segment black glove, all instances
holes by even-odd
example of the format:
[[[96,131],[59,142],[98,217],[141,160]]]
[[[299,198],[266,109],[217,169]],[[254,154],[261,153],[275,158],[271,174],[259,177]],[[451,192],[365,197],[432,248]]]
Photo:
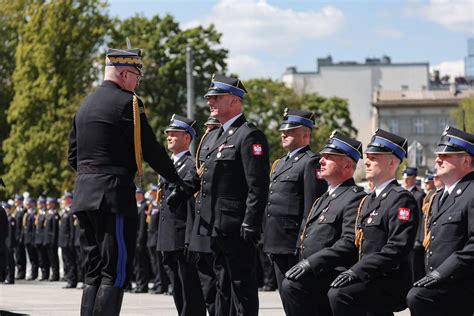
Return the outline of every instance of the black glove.
[[[191,187],[187,184],[180,178],[178,178],[178,180],[170,185],[169,187],[172,191],[166,200],[167,203],[170,209],[170,210],[174,210],[179,207],[179,205],[193,195],[193,191]]]
[[[336,278],[331,284],[330,286],[334,288],[337,288],[344,287],[351,284],[355,283],[359,279],[357,275],[351,270],[349,269],[339,274]]]
[[[186,244],[185,245],[183,252],[185,259],[186,262],[190,264],[197,264],[197,263],[199,260],[199,254],[196,252],[189,250],[189,246],[190,245]]]
[[[285,273],[285,277],[290,280],[296,280],[300,279],[303,275],[312,270],[309,262],[306,258],[296,264]]]
[[[241,226],[240,236],[247,242],[255,244],[257,244],[260,237],[260,231],[257,227],[251,226],[245,223],[244,222]]]
[[[417,281],[412,285],[415,287],[430,287],[440,282],[442,278],[441,277],[440,273],[438,271],[434,270],[425,276],[421,279]]]

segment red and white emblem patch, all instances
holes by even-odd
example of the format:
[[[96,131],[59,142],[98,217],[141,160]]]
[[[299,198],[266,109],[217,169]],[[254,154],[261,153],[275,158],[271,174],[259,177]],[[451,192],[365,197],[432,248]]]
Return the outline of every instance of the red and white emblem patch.
[[[398,213],[398,219],[404,221],[408,221],[410,218],[410,209],[408,208],[399,208]]]
[[[260,144],[253,144],[252,147],[252,154],[255,156],[261,156],[265,153],[263,151],[263,146]]]
[[[318,180],[323,180],[322,173],[321,175],[321,170],[319,169],[315,169],[315,175]]]

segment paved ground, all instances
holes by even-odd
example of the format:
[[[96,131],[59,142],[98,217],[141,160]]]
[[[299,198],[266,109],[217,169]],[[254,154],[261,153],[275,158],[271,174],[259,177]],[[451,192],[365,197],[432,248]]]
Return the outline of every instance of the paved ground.
[[[7,311],[32,315],[59,315],[64,316],[75,315],[79,315],[79,308],[82,291],[78,289],[61,289],[66,284],[63,282],[57,282],[21,281],[13,285],[6,285],[0,284],[0,316],[5,315],[1,311]],[[124,297],[122,311],[121,315],[146,315],[177,316],[174,306],[172,297],[163,295],[139,294],[126,293]],[[260,292],[260,311],[259,315],[266,316],[284,316],[282,306],[277,292]],[[409,311],[395,314],[398,316],[409,316]]]

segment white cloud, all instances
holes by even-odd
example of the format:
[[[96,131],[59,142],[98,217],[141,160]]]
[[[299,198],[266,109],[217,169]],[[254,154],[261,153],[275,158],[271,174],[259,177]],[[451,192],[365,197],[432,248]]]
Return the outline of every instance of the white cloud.
[[[430,66],[430,71],[432,74],[434,70],[439,70],[440,72],[440,76],[449,75],[450,77],[450,81],[454,81],[454,77],[464,76],[464,60],[460,59],[461,60],[449,61],[444,61],[436,65]]]
[[[376,32],[378,35],[384,38],[395,39],[400,39],[404,37],[404,33],[399,30],[391,28],[382,27],[378,29],[377,28]]]
[[[333,6],[326,6],[318,10],[296,11],[292,9],[284,9],[270,4],[263,0],[220,0],[212,9],[208,17],[191,21],[183,26],[187,28],[200,25],[206,26],[213,23],[217,31],[222,33],[222,46],[230,50],[228,62],[230,70],[240,74],[244,77],[250,77],[245,74],[252,74],[251,77],[257,77],[259,73],[269,75],[267,68],[272,56],[287,56],[299,49],[306,41],[313,41],[330,36],[341,30],[345,22],[345,16],[341,10]],[[269,56],[269,60],[259,60],[256,56],[262,53]]]
[[[470,33],[474,33],[474,2],[471,0],[430,0],[429,3],[421,3],[417,1],[410,1],[405,11],[410,15],[420,16],[426,19],[439,24],[450,30],[457,31],[461,31]]]

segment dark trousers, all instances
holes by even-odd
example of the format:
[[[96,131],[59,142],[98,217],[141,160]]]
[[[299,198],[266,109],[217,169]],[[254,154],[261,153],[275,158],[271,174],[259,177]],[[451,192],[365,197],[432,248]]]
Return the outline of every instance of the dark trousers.
[[[15,258],[15,261],[17,269],[17,277],[21,279],[25,278],[26,272],[26,264],[27,266],[26,251],[25,246],[23,242],[19,242],[15,248],[14,254]]]
[[[42,244],[37,244],[36,247],[38,255],[39,262],[39,266],[41,271],[41,280],[45,280],[49,279],[50,262],[49,260],[47,248]]]
[[[150,262],[148,252],[146,246],[136,248],[134,265],[134,269],[136,286],[139,289],[144,289],[148,290],[148,283],[150,279]]]
[[[7,259],[7,249],[5,245],[0,245],[0,282],[4,282],[6,278]]]
[[[52,274],[51,279],[56,281],[59,280],[59,262],[58,249],[57,245],[50,244],[45,246],[47,251],[48,259],[50,263],[50,266]]]
[[[77,268],[76,264],[75,251],[74,247],[61,247],[62,257],[64,265],[64,278],[69,284],[76,285],[78,281]]]
[[[85,263],[83,251],[82,252],[81,247],[75,246],[74,245],[75,256],[77,272],[77,278],[78,282],[84,282],[85,268]]]
[[[30,263],[31,267],[30,276],[31,279],[36,279],[38,276],[39,261],[38,257],[38,253],[36,247],[32,244],[26,244],[26,249]]]
[[[211,248],[215,257],[214,264],[214,268],[217,280],[216,287],[217,291],[215,307],[217,316],[251,316],[258,315],[259,304],[256,267],[257,261],[257,253],[255,244],[245,242],[241,237],[211,237]]]
[[[153,278],[153,285],[152,289],[156,291],[163,292],[167,292],[170,281],[162,262],[162,256],[161,252],[157,251],[156,247],[149,247],[148,250],[149,255],[153,273],[154,277]]]
[[[285,273],[298,262],[298,257],[292,254],[271,254],[270,256],[274,269],[276,277],[277,285],[280,293],[281,295],[281,288],[283,280],[285,277]]]
[[[405,280],[400,275],[393,275],[391,276],[378,278],[366,283],[360,281],[341,288],[331,288],[328,292],[328,296],[332,312],[334,316],[344,316],[348,315],[355,316],[377,315],[378,316],[393,315],[393,312],[402,310],[406,308],[405,298],[409,288],[409,280]]]
[[[216,276],[213,267],[214,261],[214,257],[212,253],[207,253],[199,252],[199,259],[197,263],[197,268],[202,290],[205,302],[209,316],[214,316],[215,314],[216,285]]]
[[[415,248],[410,252],[409,256],[409,260],[412,274],[412,283],[413,283],[425,276],[424,257],[425,251],[424,253],[424,248],[420,247],[422,248],[417,247],[419,248]]]
[[[428,315],[433,316],[440,316],[451,315],[462,316],[473,315],[474,311],[474,280],[466,280],[461,282],[455,282],[448,284],[444,283],[428,288],[413,287],[409,292],[407,296],[407,303],[412,316]]]
[[[203,292],[201,291],[200,282],[195,263],[187,263],[183,251],[174,251],[172,252],[163,252],[164,265],[169,268],[171,281],[173,285],[173,297],[175,305],[180,316],[206,316],[206,306],[204,301]]]
[[[258,260],[259,264],[258,267],[262,270],[258,272],[261,273],[261,277],[259,277],[259,286],[262,285],[267,287],[273,289],[277,288],[277,282],[273,265],[267,254],[263,250],[263,244],[259,244],[257,248],[258,254]]]
[[[15,277],[15,266],[14,253],[14,249],[8,248],[7,246],[6,251],[6,273],[5,280],[9,282],[10,283],[14,283]]]
[[[116,214],[102,210],[98,211],[76,212],[81,230],[81,248],[84,254],[85,264],[85,275],[84,280],[85,284],[94,286],[107,285],[122,289],[127,286],[130,279],[130,275],[133,268],[133,261],[135,253],[137,217],[126,217],[121,214]]]
[[[337,276],[341,272],[335,271],[333,272],[329,272],[316,276],[311,272],[307,273],[300,279],[296,281],[285,279],[283,280],[280,293],[285,312],[287,316],[331,316],[331,311],[327,294],[331,283]]]

